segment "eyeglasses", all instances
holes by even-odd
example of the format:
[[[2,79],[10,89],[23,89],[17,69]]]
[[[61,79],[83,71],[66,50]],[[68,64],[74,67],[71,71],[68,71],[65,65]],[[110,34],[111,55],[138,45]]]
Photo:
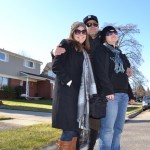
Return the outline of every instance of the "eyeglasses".
[[[114,30],[112,31],[108,31],[106,34],[106,36],[109,36],[113,34],[118,35],[118,32]]]
[[[95,26],[93,27],[98,27],[98,23],[87,23],[86,26],[88,27]]]
[[[74,33],[77,35],[81,34],[82,33],[84,35],[88,34],[87,33],[87,32],[88,31],[84,30],[75,29]]]

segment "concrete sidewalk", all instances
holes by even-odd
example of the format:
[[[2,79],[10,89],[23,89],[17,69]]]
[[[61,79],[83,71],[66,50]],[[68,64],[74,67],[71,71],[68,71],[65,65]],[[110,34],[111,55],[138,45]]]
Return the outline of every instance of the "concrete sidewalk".
[[[11,110],[5,109],[0,109],[0,116],[4,116],[12,118],[13,119],[5,120],[1,120],[0,123],[0,130],[6,130],[16,128],[18,128],[31,125],[36,124],[43,123],[43,122],[47,123],[46,122],[50,123],[51,121],[51,113],[38,112],[28,111]]]

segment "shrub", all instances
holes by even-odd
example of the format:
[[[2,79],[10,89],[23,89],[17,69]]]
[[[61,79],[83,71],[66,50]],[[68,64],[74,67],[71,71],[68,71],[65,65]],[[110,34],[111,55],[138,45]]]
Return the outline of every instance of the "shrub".
[[[9,86],[3,86],[2,89],[4,93],[6,98],[10,98],[14,97],[15,91],[15,89]]]
[[[25,93],[25,88],[22,86],[16,86],[15,89],[16,94],[16,98],[20,98],[20,95]]]

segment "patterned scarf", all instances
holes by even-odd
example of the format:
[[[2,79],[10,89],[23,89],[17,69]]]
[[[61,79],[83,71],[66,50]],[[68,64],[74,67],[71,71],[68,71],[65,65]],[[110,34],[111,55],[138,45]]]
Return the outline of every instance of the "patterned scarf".
[[[115,57],[113,60],[115,64],[114,72],[115,71],[118,75],[119,72],[124,73],[125,71],[124,67],[123,66],[123,62],[121,58],[120,59],[120,55],[121,51],[117,48],[115,48],[106,43],[102,44],[105,45],[108,49],[109,47],[109,51],[110,50],[114,53]]]
[[[96,86],[95,82],[92,68],[90,60],[88,55],[86,51],[83,50],[84,59],[83,64],[83,69],[82,73],[81,82],[79,93],[78,100],[78,115],[77,120],[79,123],[79,128],[87,130],[89,130],[89,96],[93,94],[95,94],[97,93]]]

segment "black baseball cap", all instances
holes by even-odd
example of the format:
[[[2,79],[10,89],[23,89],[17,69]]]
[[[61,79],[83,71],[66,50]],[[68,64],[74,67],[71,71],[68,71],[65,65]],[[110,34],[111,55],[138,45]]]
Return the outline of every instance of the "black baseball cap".
[[[90,20],[95,20],[98,24],[98,20],[96,16],[92,15],[90,15],[86,16],[83,20],[84,24],[85,24]]]

